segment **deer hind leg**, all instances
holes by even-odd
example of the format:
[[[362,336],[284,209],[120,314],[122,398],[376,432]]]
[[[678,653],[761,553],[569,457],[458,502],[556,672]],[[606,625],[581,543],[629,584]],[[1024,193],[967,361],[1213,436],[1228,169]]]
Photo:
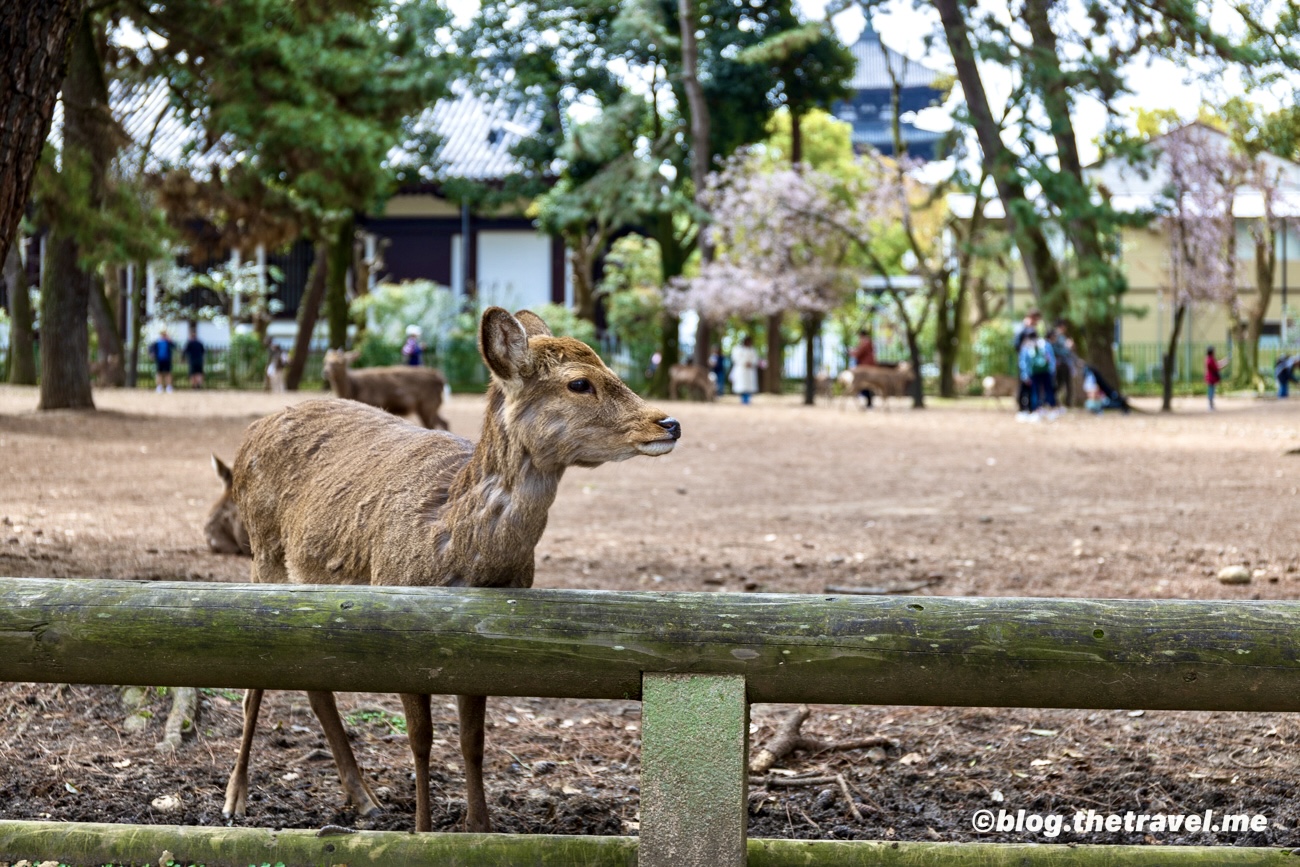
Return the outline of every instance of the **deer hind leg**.
[[[415,832],[431,832],[431,814],[429,772],[432,737],[432,725],[429,695],[417,694],[401,694],[405,716],[409,743],[414,761],[416,788],[416,807]]]
[[[307,695],[312,709],[321,724],[335,761],[342,787],[360,816],[367,817],[378,815],[382,810],[373,794],[365,784],[349,744],[346,730],[339,715],[332,691],[308,691]]]
[[[449,425],[446,419],[442,417],[438,411],[440,406],[441,401],[435,402],[420,403],[417,408],[417,413],[420,418],[423,425],[428,429],[433,429],[450,430]]]
[[[483,764],[486,696],[460,696],[456,697],[458,705],[461,748],[465,769],[467,804],[467,831],[488,833],[491,829],[486,802],[482,776]]]
[[[243,703],[243,725],[240,748],[235,766],[228,781],[225,803],[222,812],[223,816],[227,818],[246,815],[248,788],[248,769],[251,751],[263,690],[251,689],[245,692]]]

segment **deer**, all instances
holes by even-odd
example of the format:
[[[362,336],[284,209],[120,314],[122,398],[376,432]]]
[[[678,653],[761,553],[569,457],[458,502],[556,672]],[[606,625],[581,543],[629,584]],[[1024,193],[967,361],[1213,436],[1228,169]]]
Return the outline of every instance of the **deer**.
[[[985,376],[981,381],[982,393],[985,398],[991,397],[995,399],[996,405],[1001,407],[1001,397],[1016,397],[1020,383],[1016,377],[1007,375],[994,374]]]
[[[689,362],[685,364],[673,364],[669,370],[669,398],[677,401],[681,389],[697,392],[702,400],[706,402],[713,402],[716,394],[716,386],[708,370],[701,366]]]
[[[253,554],[252,581],[268,583],[527,588],[533,584],[535,551],[565,469],[670,453],[681,436],[680,422],[640,400],[582,341],[554,335],[535,313],[490,307],[481,315],[478,348],[491,375],[481,439],[476,444],[444,431],[424,430],[375,408],[349,401],[309,400],[252,423],[241,445],[234,465],[234,497],[248,530]],[[468,831],[487,832],[491,827],[482,778],[486,697],[458,696],[460,743],[465,769]],[[332,752],[344,791],[360,815],[375,815],[382,809],[360,775],[331,691],[307,692]],[[432,729],[429,695],[401,695],[416,774],[416,831],[431,831],[429,776]],[[223,816],[246,815],[249,757],[263,690],[246,691],[241,747],[227,787]]]
[[[356,351],[346,352],[332,348],[326,352],[324,360],[324,374],[336,396],[374,406],[397,415],[416,414],[426,428],[449,430],[448,422],[439,413],[447,380],[442,372],[433,368],[401,365],[355,370],[350,370],[349,365],[359,356]]]
[[[869,390],[881,398],[882,406],[888,409],[888,397],[907,396],[915,381],[915,377],[908,362],[901,362],[895,367],[887,367],[875,365],[859,365],[844,371],[840,375],[840,381],[849,396],[857,395],[864,390]]]
[[[232,470],[214,453],[211,457],[212,465],[223,486],[222,494],[210,509],[204,527],[204,533],[210,549],[215,553],[251,556],[251,550],[249,538],[232,495],[233,477]]]

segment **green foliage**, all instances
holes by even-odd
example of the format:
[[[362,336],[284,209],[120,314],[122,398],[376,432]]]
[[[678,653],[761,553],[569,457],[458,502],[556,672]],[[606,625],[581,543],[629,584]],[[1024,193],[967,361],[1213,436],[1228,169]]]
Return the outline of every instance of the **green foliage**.
[[[576,338],[594,348],[598,348],[595,327],[591,322],[578,317],[575,311],[563,305],[550,303],[532,307],[533,312],[542,318],[555,336]]]
[[[974,339],[974,350],[976,358],[976,372],[979,376],[994,375],[1016,375],[1016,357],[1012,342],[1014,331],[1014,325],[1009,319],[997,319],[985,323],[977,332]]]
[[[167,224],[165,213],[156,206],[140,184],[117,175],[108,176],[98,191],[93,189],[91,155],[81,150],[65,147],[62,154],[46,143],[35,177],[31,193],[38,221],[64,236],[70,235],[77,243],[79,267],[92,273],[104,266],[157,259],[164,255],[167,242],[175,236]]]
[[[235,178],[252,189],[261,186],[282,190],[311,233],[323,237],[344,211],[372,209],[392,188],[394,177],[389,154],[405,141],[405,121],[444,93],[447,71],[433,34],[449,22],[447,10],[432,0],[401,2],[385,0],[229,0],[218,3],[191,1],[149,5],[133,22],[164,46],[141,52],[169,81],[172,96],[183,108],[201,119],[209,139],[238,154],[242,165],[251,170]],[[427,161],[428,141],[418,141],[413,159]]]
[[[354,711],[348,714],[345,720],[351,726],[371,725],[383,729],[392,734],[407,734],[405,715],[376,708],[368,708]]]
[[[362,319],[366,324],[366,330],[387,343],[399,346],[405,341],[407,328],[413,324],[421,329],[421,342],[431,346],[436,346],[446,340],[457,327],[458,302],[450,289],[429,280],[417,280],[398,283],[383,283],[353,301],[350,308],[353,316]]]
[[[609,329],[632,356],[636,370],[647,370],[651,358],[658,345],[662,325],[663,303],[661,288],[663,282],[660,255],[655,241],[638,236],[627,236],[616,241],[605,261],[605,272],[599,289],[605,303],[606,319]]]
[[[394,343],[375,333],[366,332],[356,347],[358,354],[357,361],[351,366],[359,368],[388,366],[400,364],[402,360],[401,345]]]

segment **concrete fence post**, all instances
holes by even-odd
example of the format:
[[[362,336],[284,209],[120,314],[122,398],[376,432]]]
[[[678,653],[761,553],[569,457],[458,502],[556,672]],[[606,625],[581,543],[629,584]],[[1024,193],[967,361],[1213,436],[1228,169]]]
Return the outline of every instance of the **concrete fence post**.
[[[745,678],[739,675],[644,674],[643,681],[641,804],[639,867],[742,867],[746,864],[748,713]]]

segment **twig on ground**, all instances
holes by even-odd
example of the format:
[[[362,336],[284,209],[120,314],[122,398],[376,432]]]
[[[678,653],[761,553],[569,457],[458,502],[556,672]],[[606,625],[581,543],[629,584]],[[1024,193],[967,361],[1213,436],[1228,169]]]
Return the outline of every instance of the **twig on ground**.
[[[835,778],[847,804],[850,812],[854,819],[859,822],[863,821],[863,817],[855,802],[846,780],[842,774],[836,774]]]

